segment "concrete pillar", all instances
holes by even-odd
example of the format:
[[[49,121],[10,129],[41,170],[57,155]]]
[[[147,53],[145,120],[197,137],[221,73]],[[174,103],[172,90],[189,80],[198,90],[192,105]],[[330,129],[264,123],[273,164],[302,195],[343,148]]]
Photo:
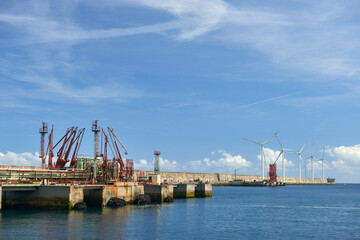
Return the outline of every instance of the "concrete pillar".
[[[212,185],[210,184],[200,183],[195,186],[195,197],[212,197]]]
[[[178,184],[178,185],[174,187],[174,198],[194,198],[195,196],[195,184]]]
[[[142,185],[138,185],[137,183],[131,182],[120,182],[115,184],[116,188],[117,186],[117,197],[123,199],[129,203],[133,203],[137,195],[144,194],[144,186]]]
[[[145,185],[144,186],[144,194],[150,196],[152,202],[156,202],[160,203],[164,202],[164,199],[169,196],[173,197],[174,192],[173,189],[173,185],[155,185],[147,184]]]
[[[75,204],[79,202],[83,202],[84,200],[84,196],[83,189],[82,187],[78,187],[72,186],[70,187],[69,200],[69,208],[72,209],[72,208]]]
[[[106,205],[110,198],[115,197],[117,197],[117,187],[113,185],[106,185],[103,187],[102,196],[102,200],[103,198],[102,205],[105,206],[106,206]]]
[[[127,202],[129,203],[133,203],[136,197],[141,194],[144,194],[144,186],[133,182],[119,182],[112,185],[106,185],[103,187],[102,194],[103,201],[102,205],[105,207],[110,198],[114,197],[123,199]]]

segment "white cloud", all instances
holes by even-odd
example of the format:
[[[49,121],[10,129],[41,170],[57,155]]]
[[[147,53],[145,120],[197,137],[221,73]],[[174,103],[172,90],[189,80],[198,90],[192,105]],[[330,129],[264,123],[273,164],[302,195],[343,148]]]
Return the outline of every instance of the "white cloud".
[[[190,162],[187,167],[191,169],[193,171],[199,171],[203,172],[207,171],[212,172],[233,172],[235,168],[236,169],[241,169],[242,170],[247,168],[251,166],[253,164],[252,163],[248,161],[240,155],[232,155],[224,150],[217,150],[219,151],[214,151],[210,153],[215,157],[215,155],[219,155],[217,160],[211,160],[211,159],[207,157],[201,160],[197,160],[193,161]]]
[[[20,153],[8,152],[5,154],[0,152],[0,164],[3,165],[17,165],[36,166],[40,166],[41,164],[41,160],[39,157],[39,153],[35,152],[34,154],[28,152]]]
[[[269,148],[264,148],[264,152],[265,156],[266,165],[274,163],[278,157],[280,158],[278,159],[276,163],[279,169],[282,168],[282,156],[279,156],[280,152],[281,151],[275,151]],[[284,160],[286,168],[295,166],[294,163],[286,158],[287,154],[285,152],[285,156]],[[259,153],[257,156],[258,161],[259,160],[261,160],[261,156]],[[296,156],[293,154],[292,154],[292,155]]]
[[[348,146],[330,147],[326,147],[325,151],[330,157],[334,159],[334,160],[330,163],[333,168],[341,171],[347,173],[358,173],[360,169],[360,144],[356,144],[358,145]]]
[[[134,161],[134,169],[139,170],[152,170],[153,168],[154,167],[150,164],[149,164],[147,160],[143,159],[142,159],[140,160],[139,161],[139,162]]]
[[[163,171],[174,171],[178,170],[177,167],[177,162],[175,161],[171,161],[160,157],[159,159],[160,165],[160,170]],[[150,162],[144,159],[142,159],[138,162],[134,161],[134,168],[138,170],[147,170],[152,171],[154,168],[154,161]]]

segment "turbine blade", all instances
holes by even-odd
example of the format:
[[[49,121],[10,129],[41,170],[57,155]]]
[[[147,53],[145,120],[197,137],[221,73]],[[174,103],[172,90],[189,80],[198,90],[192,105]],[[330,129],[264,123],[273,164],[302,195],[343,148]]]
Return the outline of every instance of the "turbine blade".
[[[276,133],[273,135],[262,144],[264,145],[272,139],[276,134]]]
[[[299,152],[301,153],[306,145],[307,143],[306,141],[303,146]]]
[[[283,155],[283,149],[279,154],[274,163],[275,164],[281,155],[282,153]]]
[[[283,146],[280,141],[276,133],[275,135],[277,140],[282,149],[283,149]]]
[[[250,140],[246,138],[244,138],[244,140],[255,143],[255,144],[262,145],[261,143]]]

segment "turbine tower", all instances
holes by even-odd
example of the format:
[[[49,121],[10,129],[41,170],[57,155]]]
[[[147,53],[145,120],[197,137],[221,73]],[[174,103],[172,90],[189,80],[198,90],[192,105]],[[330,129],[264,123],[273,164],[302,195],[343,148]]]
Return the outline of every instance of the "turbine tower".
[[[316,158],[314,156],[314,143],[313,145],[312,152],[311,156],[310,156],[307,158],[305,159],[311,159],[311,165],[312,179],[313,184],[314,182],[314,161],[316,161]]]
[[[318,160],[321,161],[322,167],[322,182],[324,182],[324,162],[328,164],[328,163],[324,158],[324,153],[325,149],[324,147],[323,152],[322,159]]]
[[[278,156],[275,162],[275,164],[281,155],[282,157],[282,180],[285,184],[286,181],[285,176],[285,168],[286,170],[285,163],[285,153],[290,153],[295,154],[299,151],[291,149],[285,149],[281,143],[276,133],[275,135],[279,144],[281,148],[281,151]]]
[[[299,149],[297,153],[298,155],[298,163],[299,179],[300,184],[301,182],[301,162],[302,162],[304,163],[302,158],[301,153],[303,150],[306,144],[306,141],[303,146],[300,150]]]
[[[264,174],[265,162],[264,145],[272,139],[276,133],[273,135],[265,141],[266,142],[261,143],[247,139],[248,138],[244,138],[244,140],[254,143],[261,146],[261,172],[262,180],[264,180]]]

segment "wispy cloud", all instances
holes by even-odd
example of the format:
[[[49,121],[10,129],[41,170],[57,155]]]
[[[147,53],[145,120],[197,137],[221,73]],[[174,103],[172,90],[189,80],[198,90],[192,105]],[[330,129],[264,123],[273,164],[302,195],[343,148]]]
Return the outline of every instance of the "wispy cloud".
[[[78,23],[71,13],[86,2],[75,2],[64,4],[64,10],[57,15],[52,14],[55,10],[55,6],[34,1],[27,4],[28,11],[24,11],[24,6],[18,6],[0,14],[0,21],[11,26],[11,41],[4,39],[0,40],[3,46],[24,45],[29,58],[34,64],[25,64],[21,70],[8,60],[0,59],[3,67],[1,73],[6,77],[32,84],[33,88],[40,92],[46,91],[52,93],[50,99],[68,99],[78,102],[90,102],[91,100],[114,99],[119,102],[143,95],[141,91],[120,81],[105,80],[105,84],[94,85],[89,82],[80,87],[61,78],[73,75],[76,69],[72,56],[73,47],[88,41],[151,33],[165,35],[171,39],[179,41],[191,41],[200,38],[204,41],[208,39],[217,40],[219,44],[235,46],[248,46],[266,56],[279,66],[317,74],[328,76],[327,81],[333,81],[348,82],[349,92],[358,81],[350,81],[359,75],[360,65],[357,55],[360,46],[360,42],[356,34],[359,30],[359,26],[353,21],[339,21],[345,17],[353,20],[354,14],[348,15],[349,9],[353,6],[330,0],[327,4],[313,3],[309,6],[305,3],[301,4],[294,15],[294,8],[282,8],[276,5],[264,8],[263,4],[241,3],[231,3],[221,0],[186,0],[182,1],[172,0],[167,1],[153,0],[137,0],[135,1],[106,1],[106,5],[94,1],[88,4],[93,7],[112,8],[120,8],[127,4],[133,7],[147,8],[148,11],[160,10],[173,17],[163,22],[154,24],[140,24],[134,27],[119,27],[114,23],[113,27],[94,29],[85,28]],[[238,106],[234,109],[241,109],[289,97],[285,95]],[[60,67],[63,74],[59,76],[58,72]],[[31,98],[37,94],[29,94]],[[95,91],[102,94],[94,94]]]
[[[326,4],[311,4],[311,8],[304,3],[297,10],[297,14],[293,14],[294,8],[267,8],[261,9],[261,5],[243,4],[239,7],[221,0],[187,0],[181,1],[171,0],[167,1],[153,0],[138,0],[129,2],[125,1],[120,2],[110,1],[113,7],[121,7],[125,4],[141,7],[145,6],[149,8],[161,10],[170,13],[175,19],[158,24],[144,25],[129,28],[87,29],[79,27],[73,20],[65,21],[61,19],[51,18],[45,14],[39,16],[29,15],[1,14],[0,20],[24,30],[27,34],[27,37],[22,36],[16,40],[25,44],[36,43],[50,43],[56,41],[76,43],[91,39],[112,38],[140,34],[168,32],[170,36],[174,34],[173,30],[177,30],[174,37],[179,40],[192,40],[218,30],[217,34],[212,36],[227,44],[246,44],[266,54],[276,63],[283,66],[331,76],[353,77],[359,75],[360,65],[356,53],[360,45],[357,35],[359,26],[350,22],[344,23],[340,20],[347,15],[347,10],[352,7],[335,1],[330,1]]]
[[[243,109],[241,108],[246,108],[261,104],[274,101],[285,98],[287,98],[292,95],[282,95],[284,96],[279,96],[270,98],[255,102],[251,103],[238,106],[234,107],[234,110]]]
[[[289,68],[295,68],[323,75],[352,77],[359,74],[360,66],[354,50],[359,49],[360,44],[356,34],[359,30],[359,26],[355,23],[339,21],[345,17],[350,18],[356,15],[348,16],[348,10],[353,6],[340,3],[336,1],[330,1],[325,4],[319,3],[308,6],[306,2],[296,10],[296,15],[293,8],[267,8],[261,9],[262,4],[257,5],[245,4],[239,7],[220,0],[203,1],[199,0],[179,1],[142,0],[137,2],[147,6],[169,12],[183,24],[177,39],[190,40],[219,29],[218,34],[212,35],[226,43],[245,44],[266,54],[276,63]]]

